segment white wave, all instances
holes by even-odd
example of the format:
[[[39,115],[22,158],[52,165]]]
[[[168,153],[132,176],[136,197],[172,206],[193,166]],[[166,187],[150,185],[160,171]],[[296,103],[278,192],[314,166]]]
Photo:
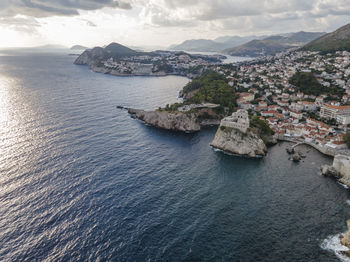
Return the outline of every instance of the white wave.
[[[211,148],[216,152],[220,152],[226,155],[233,156],[241,157],[246,158],[255,158],[259,159],[264,157],[259,155],[258,155],[254,157],[250,157],[247,155],[241,155],[228,152],[217,148],[210,145]]]
[[[349,189],[350,188],[346,185],[340,182],[336,182],[339,184],[345,188],[345,189]]]
[[[350,207],[350,200],[346,200],[346,205],[347,203]]]
[[[322,243],[321,246],[322,249],[333,252],[341,261],[346,262],[350,262],[350,258],[344,254],[342,253],[345,251],[349,251],[349,248],[345,247],[346,246],[341,245],[340,241],[340,237],[344,234],[337,234],[335,235],[327,237]]]

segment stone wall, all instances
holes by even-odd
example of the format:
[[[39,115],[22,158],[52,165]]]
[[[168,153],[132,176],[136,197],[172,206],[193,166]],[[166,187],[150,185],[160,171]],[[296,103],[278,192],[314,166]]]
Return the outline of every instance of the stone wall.
[[[237,122],[227,121],[225,119],[221,121],[221,126],[223,126],[237,129],[242,132],[245,133],[246,133],[249,126],[250,125],[242,124]]]

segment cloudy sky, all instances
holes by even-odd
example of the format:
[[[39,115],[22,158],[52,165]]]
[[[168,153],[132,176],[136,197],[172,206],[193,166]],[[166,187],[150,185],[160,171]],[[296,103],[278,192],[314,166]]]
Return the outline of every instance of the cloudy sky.
[[[34,46],[48,44],[57,44],[69,46],[76,44],[89,46],[103,45],[113,41],[132,46],[167,46],[187,39],[202,38],[212,39],[223,35],[257,35],[301,31],[331,31],[350,22],[350,0],[185,0],[0,0],[0,47]]]

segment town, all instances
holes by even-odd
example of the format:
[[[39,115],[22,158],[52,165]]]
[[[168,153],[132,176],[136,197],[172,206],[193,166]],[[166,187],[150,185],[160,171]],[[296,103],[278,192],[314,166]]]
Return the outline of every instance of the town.
[[[159,51],[154,51],[154,52],[137,55],[115,58],[111,57],[105,60],[99,62],[99,66],[112,71],[109,73],[116,75],[167,75],[171,74],[178,75],[182,75],[193,78],[199,75],[204,70],[202,69],[212,65],[220,64],[226,57],[221,55],[188,54],[183,52]]]
[[[233,66],[216,66],[211,69],[225,76],[228,80],[228,84],[234,88],[239,96],[237,100],[237,106],[267,121],[279,140],[284,140],[296,142],[303,142],[313,146],[325,154],[334,155],[342,151],[348,151],[343,136],[350,128],[350,53],[345,51],[332,54],[321,54],[317,52],[290,51],[281,53],[273,57],[267,57],[251,62],[237,64]]]

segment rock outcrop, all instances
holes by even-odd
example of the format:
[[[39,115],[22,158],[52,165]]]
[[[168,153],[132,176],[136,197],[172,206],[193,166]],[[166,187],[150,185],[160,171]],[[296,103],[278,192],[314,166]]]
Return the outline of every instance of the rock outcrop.
[[[143,121],[147,124],[164,129],[170,130],[179,131],[190,133],[200,131],[201,126],[200,125],[195,114],[189,114],[178,112],[171,113],[166,111],[148,111],[133,109],[128,109],[128,112],[134,116],[134,117]]]
[[[294,162],[297,162],[301,161],[301,157],[299,153],[297,152],[293,154],[292,158]]]
[[[74,64],[81,65],[87,65],[90,67],[92,67],[96,61],[101,60],[104,56],[104,49],[100,47],[94,47],[96,48],[86,50],[75,60]]]
[[[348,230],[344,236],[340,239],[341,244],[349,248],[350,248],[350,220],[347,220],[347,224]],[[349,250],[347,253],[346,251],[346,255],[349,256],[350,254]]]
[[[249,128],[249,121],[248,112],[244,110],[239,110],[230,116],[223,119],[222,120],[216,134],[214,139],[211,144],[213,147],[224,151],[230,153],[252,157],[264,156],[267,153],[267,149],[265,143],[253,129]]]
[[[266,156],[267,151],[266,146],[261,138],[255,133],[248,129],[246,133],[243,132],[235,128],[227,127],[221,125],[218,129],[214,139],[211,144],[213,147],[224,151],[230,153],[252,157]]]
[[[321,169],[323,175],[329,175],[338,178],[340,182],[348,186],[350,186],[350,157],[345,155],[336,155],[334,158],[332,166],[322,166]]]

